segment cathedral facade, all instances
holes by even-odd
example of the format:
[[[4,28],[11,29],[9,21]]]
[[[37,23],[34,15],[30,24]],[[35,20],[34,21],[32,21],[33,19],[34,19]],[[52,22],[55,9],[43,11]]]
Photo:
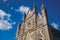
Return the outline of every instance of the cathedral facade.
[[[50,26],[48,22],[47,13],[46,9],[42,3],[41,9],[41,13],[37,13],[36,10],[36,8],[37,10],[36,5],[34,5],[33,10],[29,10],[27,14],[24,14],[23,20],[21,25],[20,23],[18,27],[18,29],[17,27],[16,40],[60,40],[60,36],[59,36],[55,34],[59,34],[60,32],[59,32],[55,29],[51,27]]]

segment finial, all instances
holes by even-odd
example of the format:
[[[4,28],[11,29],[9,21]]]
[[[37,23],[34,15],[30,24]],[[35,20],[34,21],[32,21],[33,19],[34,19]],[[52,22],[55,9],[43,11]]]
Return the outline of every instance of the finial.
[[[35,2],[34,7],[36,10],[36,4]]]
[[[42,9],[45,8],[43,4],[42,5]]]
[[[36,3],[34,3],[33,12],[36,13]]]
[[[44,7],[43,3],[42,6],[43,7]]]

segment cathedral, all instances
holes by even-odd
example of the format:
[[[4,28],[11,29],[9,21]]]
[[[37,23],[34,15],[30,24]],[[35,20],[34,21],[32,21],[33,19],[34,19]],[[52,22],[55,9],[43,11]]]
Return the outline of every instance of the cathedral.
[[[22,23],[20,24],[19,25],[17,29],[16,36],[16,40],[60,40],[60,32],[54,28],[50,25],[49,24],[48,22],[47,11],[43,4],[42,3],[41,9],[41,13],[37,13],[36,11],[37,7],[36,9],[36,4],[34,4],[33,10],[27,10],[29,11],[25,14],[24,14]]]

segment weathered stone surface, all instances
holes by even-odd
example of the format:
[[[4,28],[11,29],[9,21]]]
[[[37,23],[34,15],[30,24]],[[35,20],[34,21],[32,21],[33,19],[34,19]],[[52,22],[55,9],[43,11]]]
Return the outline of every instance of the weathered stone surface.
[[[33,11],[29,11],[28,13],[29,14],[24,17],[22,18],[24,18],[22,24],[19,26],[18,27],[17,31],[16,40],[53,40],[54,38],[58,39],[58,37],[53,37],[53,34],[50,26],[49,26],[47,17],[46,8],[45,9],[44,5],[42,5],[41,10],[42,15],[38,13],[38,14],[34,11],[36,11],[36,7],[32,9],[34,10]]]

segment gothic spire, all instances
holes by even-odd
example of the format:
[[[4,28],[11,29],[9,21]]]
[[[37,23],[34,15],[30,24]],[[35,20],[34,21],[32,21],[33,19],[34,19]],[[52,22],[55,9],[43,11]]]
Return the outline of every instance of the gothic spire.
[[[19,24],[17,29],[16,40],[19,35],[20,30],[21,26],[21,24]]]
[[[46,8],[44,6],[43,3],[41,8],[44,9]]]
[[[47,23],[48,24],[47,12],[47,11],[43,4],[42,5],[41,10],[42,16],[45,22],[45,25]]]
[[[18,34],[20,32],[21,24],[19,24],[18,27],[17,31],[18,29]]]
[[[41,10],[42,16],[46,15],[46,9],[42,3],[41,9],[42,11]]]
[[[36,13],[36,2],[34,5],[33,12]]]

